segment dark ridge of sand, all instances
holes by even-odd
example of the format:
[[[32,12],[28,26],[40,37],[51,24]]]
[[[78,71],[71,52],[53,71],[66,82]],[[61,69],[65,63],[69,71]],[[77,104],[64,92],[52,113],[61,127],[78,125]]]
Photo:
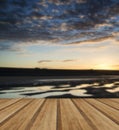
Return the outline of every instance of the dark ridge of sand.
[[[113,77],[107,76],[89,76],[91,77],[86,76],[70,77],[71,76],[67,77],[64,76],[60,77],[46,77],[48,78],[44,77],[35,77],[27,76],[23,77],[25,76],[15,77],[8,77],[10,76],[6,77],[7,76],[3,77],[0,77],[0,87],[9,88],[10,87],[25,87],[29,86],[29,87],[41,85],[54,85],[59,86],[61,84],[70,84],[70,86],[74,86],[78,84],[86,83],[90,84],[94,82],[99,82],[101,84],[114,82],[112,81],[119,81],[119,76],[111,76]],[[86,80],[84,79],[89,78]]]
[[[108,95],[104,96],[93,96],[95,95],[89,96],[76,96],[69,94],[65,94],[65,95],[51,96],[45,97],[48,98],[119,98],[119,95],[118,97],[113,95],[110,95],[106,96]]]
[[[35,95],[43,94],[47,93],[47,89],[45,92],[37,92],[33,93],[21,94],[22,95],[32,96]],[[55,92],[65,92],[63,91],[67,92],[71,89],[67,90],[57,90],[53,91],[55,90],[48,91],[48,93]]]
[[[63,95],[62,95],[58,96],[60,95],[56,96],[49,96],[45,98],[84,98],[84,97],[71,95],[72,94],[65,94]],[[93,97],[93,96],[92,95],[92,97]],[[85,98],[86,98],[87,97],[85,97]]]

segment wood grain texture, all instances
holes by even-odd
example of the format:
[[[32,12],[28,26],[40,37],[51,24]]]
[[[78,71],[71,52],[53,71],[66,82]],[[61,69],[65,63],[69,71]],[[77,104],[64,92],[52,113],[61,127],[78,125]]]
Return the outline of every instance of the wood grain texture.
[[[86,102],[85,100],[81,99],[79,100],[73,100],[75,104],[76,104],[79,109],[80,110],[84,113],[93,124],[93,126],[94,126],[96,127],[92,129],[103,130],[101,129],[105,130],[110,129],[118,130],[119,128],[119,126],[109,118],[102,113],[96,109],[91,105]],[[93,102],[93,104],[97,103],[97,101],[93,99],[95,102]],[[101,108],[103,106],[102,104]],[[91,100],[90,98],[89,100]],[[113,111],[112,112],[113,114]]]
[[[60,127],[59,130],[70,130],[68,129],[75,130],[92,130],[92,129],[86,121],[85,119],[78,110],[70,99],[64,99],[62,100],[61,98],[60,103],[60,107],[61,125],[58,127]]]
[[[118,110],[119,110],[119,103],[117,102],[112,101],[108,99],[105,99],[101,100],[103,99],[98,99],[99,101],[105,104]]]
[[[27,127],[29,123],[32,119],[34,115],[38,110],[42,104],[44,100],[36,100],[34,99],[30,104],[25,107],[15,115],[12,119],[13,120],[8,120],[8,122],[1,126],[1,129],[12,130],[23,130],[27,128],[25,127]],[[16,124],[18,125],[15,125]]]
[[[113,98],[109,99],[109,100],[113,100],[111,101],[119,103],[119,99],[117,98],[111,99]]]
[[[119,104],[118,99],[101,99],[87,98],[79,99],[81,98],[67,99],[55,99],[57,98],[51,99],[29,99],[23,98],[25,99],[0,99],[0,130],[109,130],[119,130]]]
[[[22,99],[10,99],[12,100],[8,99],[4,100],[6,99],[2,100],[1,99],[0,106],[0,110],[4,109],[9,106],[19,101],[20,100]]]
[[[88,102],[94,107],[108,117],[112,120],[116,122],[118,125],[119,123],[119,111],[115,109],[114,108],[107,105],[102,102],[96,101],[95,99],[94,99],[85,100]],[[102,101],[102,99],[100,100]],[[104,101],[105,103],[105,100]],[[110,102],[110,104],[111,104],[111,103]]]
[[[30,100],[23,99],[25,100],[20,100],[20,101],[15,103],[15,104],[12,105],[7,107],[7,108],[1,110],[0,113],[0,125],[14,115],[20,110],[27,105],[30,101]],[[12,100],[11,99],[11,101],[12,101]]]
[[[35,121],[34,121],[32,126],[31,126],[30,130],[56,130],[56,125],[57,121],[56,123],[57,119],[56,120],[57,116],[57,104],[56,99],[47,99],[47,100],[41,110],[37,115],[37,117]]]

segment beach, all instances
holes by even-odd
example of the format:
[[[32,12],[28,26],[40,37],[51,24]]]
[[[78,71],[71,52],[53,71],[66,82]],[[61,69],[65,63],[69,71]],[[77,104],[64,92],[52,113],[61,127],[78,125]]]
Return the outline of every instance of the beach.
[[[109,75],[111,76],[78,76],[74,77],[68,76],[57,76],[53,77],[33,76],[34,77],[30,76],[5,76],[0,78],[0,98],[17,98],[21,97],[30,98],[76,98],[80,97],[81,98],[86,97],[90,98],[94,97],[103,98],[118,98],[119,96],[119,76]]]

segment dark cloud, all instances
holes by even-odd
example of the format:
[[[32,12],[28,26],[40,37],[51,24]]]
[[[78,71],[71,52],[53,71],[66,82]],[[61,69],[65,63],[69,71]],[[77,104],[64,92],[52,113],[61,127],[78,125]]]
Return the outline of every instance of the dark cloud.
[[[91,40],[98,39],[105,37],[110,37],[110,36],[114,37],[113,34],[119,32],[119,1],[117,0],[69,0],[65,1],[61,0],[47,0],[49,1],[39,0],[0,0],[0,39],[2,40],[6,39],[12,41],[26,41],[24,42],[41,40],[48,41],[53,41],[61,43],[65,43],[80,42]],[[3,48],[9,49],[8,46],[6,47]],[[0,43],[1,45],[1,40]]]
[[[65,60],[41,60],[37,62],[39,63],[43,63],[56,62],[73,62],[78,60],[71,59],[67,59]]]
[[[81,41],[69,43],[70,44],[81,44],[83,42],[87,43],[92,42],[92,43],[95,42],[101,42],[105,40],[107,40],[111,38],[113,38],[112,34],[111,36],[105,36],[94,38],[93,38],[90,40],[91,39],[87,40]]]
[[[5,51],[18,52],[23,52],[24,49],[20,46],[16,45],[14,42],[5,41],[1,41],[0,44],[0,51]]]
[[[42,63],[53,62],[52,60],[42,60],[38,61],[38,63]]]
[[[61,61],[64,62],[71,62],[78,61],[73,59],[68,59],[66,60]]]

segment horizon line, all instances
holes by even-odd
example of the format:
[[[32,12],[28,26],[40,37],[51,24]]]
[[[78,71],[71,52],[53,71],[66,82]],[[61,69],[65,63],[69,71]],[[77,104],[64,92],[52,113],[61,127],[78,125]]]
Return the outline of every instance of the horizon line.
[[[44,70],[42,69],[51,70],[68,70],[81,71],[79,70],[84,71],[82,70],[86,71],[90,71],[88,70],[93,71],[119,71],[119,69],[91,69],[93,68],[89,69],[72,69],[68,68],[70,69],[57,68],[46,68],[32,67],[0,67],[0,70],[2,68],[15,69],[40,69]]]

